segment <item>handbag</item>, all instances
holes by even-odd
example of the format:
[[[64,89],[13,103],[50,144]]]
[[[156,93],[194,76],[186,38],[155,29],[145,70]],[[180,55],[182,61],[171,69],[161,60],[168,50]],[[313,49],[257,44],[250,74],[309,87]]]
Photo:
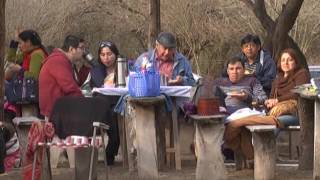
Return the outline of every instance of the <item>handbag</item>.
[[[5,95],[8,101],[9,102],[15,104],[29,104],[38,103],[38,95],[39,91],[38,82],[37,80],[31,77],[25,78],[15,76],[11,81],[7,81],[5,84]]]

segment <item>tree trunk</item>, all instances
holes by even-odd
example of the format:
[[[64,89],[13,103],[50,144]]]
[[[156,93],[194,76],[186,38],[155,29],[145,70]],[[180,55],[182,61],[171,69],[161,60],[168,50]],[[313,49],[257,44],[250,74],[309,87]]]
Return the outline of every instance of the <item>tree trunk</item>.
[[[4,93],[4,72],[4,65],[5,47],[5,4],[6,0],[1,0],[0,3],[0,82],[2,82],[0,85],[0,121],[3,121],[4,118],[3,113]]]
[[[152,48],[156,39],[158,34],[159,34],[161,28],[160,21],[160,0],[150,0],[149,16],[150,20],[149,25],[148,42],[148,48]]]
[[[283,5],[282,11],[275,21],[268,15],[266,9],[264,0],[257,0],[253,2],[250,0],[240,0],[243,2],[252,10],[264,28],[267,32],[267,37],[263,46],[264,48],[269,50],[273,54],[273,58],[277,61],[282,51],[287,48],[292,48],[297,51],[298,59],[303,66],[308,70],[306,59],[299,47],[295,42],[288,34],[291,29],[295,23],[297,17],[304,0],[288,0],[286,4]]]

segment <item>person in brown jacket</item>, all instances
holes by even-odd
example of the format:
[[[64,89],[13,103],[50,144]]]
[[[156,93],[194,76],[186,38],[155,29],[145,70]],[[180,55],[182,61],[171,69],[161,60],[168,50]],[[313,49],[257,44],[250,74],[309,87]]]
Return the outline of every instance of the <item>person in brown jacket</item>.
[[[278,71],[276,79],[273,81],[272,86],[270,97],[269,99],[265,101],[265,106],[270,110],[269,112],[273,111],[275,106],[286,101],[290,101],[290,103],[296,105],[297,95],[290,91],[295,87],[303,84],[309,83],[310,79],[309,73],[303,68],[301,66],[293,49],[285,49],[281,54],[280,58],[277,63],[277,69]],[[298,113],[290,111],[290,113],[275,115],[270,113],[266,116],[251,116],[235,120],[231,122],[226,125],[226,129],[224,135],[225,145],[230,148],[234,151],[241,154],[245,155],[247,159],[253,159],[253,148],[251,142],[251,133],[243,127],[249,125],[275,125],[278,127],[293,125],[298,125],[299,121],[296,115]],[[295,107],[294,110],[298,110]]]

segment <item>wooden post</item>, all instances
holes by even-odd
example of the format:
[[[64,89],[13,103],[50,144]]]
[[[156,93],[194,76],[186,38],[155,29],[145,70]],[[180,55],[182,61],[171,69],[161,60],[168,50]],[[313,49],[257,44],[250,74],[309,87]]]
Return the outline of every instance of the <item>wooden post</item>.
[[[150,0],[149,9],[149,14],[150,20],[149,25],[148,42],[148,48],[152,48],[156,39],[158,34],[159,34],[161,28],[160,17],[160,0]]]
[[[196,179],[199,180],[220,180],[227,179],[225,165],[224,167],[224,162],[223,157],[221,153],[222,138],[224,130],[223,119],[225,115],[201,116],[195,115],[190,116],[195,122],[195,126],[196,130],[195,139],[196,139],[195,146],[197,152],[197,156]]]
[[[0,5],[0,83],[0,107],[1,105],[0,112],[0,121],[3,121],[4,119],[3,109],[4,97],[4,86],[3,88],[4,82],[4,66],[5,48],[5,35],[6,31],[5,24],[5,8],[6,0],[1,0]]]
[[[320,100],[318,96],[315,101],[315,126],[314,143],[314,166],[313,175],[313,179],[318,180],[320,179]]]
[[[161,96],[157,97],[134,98],[128,97],[128,103],[132,105],[135,111],[136,125],[137,154],[137,159],[138,173],[139,179],[158,179],[159,175],[158,168],[158,160],[159,154],[158,150],[162,148],[157,147],[157,139],[159,139],[156,128],[155,106],[158,104],[163,103],[165,97]]]
[[[268,131],[264,132],[252,132],[253,137],[254,151],[254,179],[257,180],[271,180],[275,179],[275,175],[276,155],[276,145],[274,131]]]
[[[300,150],[301,154],[299,158],[299,169],[302,170],[312,170],[313,166],[313,162],[314,154],[313,150],[314,148],[314,102],[313,98],[309,99],[308,98],[299,96],[298,101],[299,118],[300,122],[301,134],[301,143]]]

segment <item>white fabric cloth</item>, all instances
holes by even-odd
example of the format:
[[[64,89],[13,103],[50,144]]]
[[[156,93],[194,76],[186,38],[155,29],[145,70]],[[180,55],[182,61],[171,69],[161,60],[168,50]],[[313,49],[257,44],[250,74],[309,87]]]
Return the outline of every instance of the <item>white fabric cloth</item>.
[[[255,115],[267,115],[263,112],[261,112],[254,109],[247,108],[243,108],[241,109],[240,109],[236,111],[227,117],[225,123],[226,123],[242,118]]]
[[[185,97],[190,98],[191,96],[191,92],[192,86],[160,86],[160,93],[164,93],[169,96],[178,97]],[[120,96],[128,93],[128,87],[122,88],[104,87],[106,88],[95,88],[91,91],[94,93],[95,92],[100,93],[106,95],[111,95]]]

